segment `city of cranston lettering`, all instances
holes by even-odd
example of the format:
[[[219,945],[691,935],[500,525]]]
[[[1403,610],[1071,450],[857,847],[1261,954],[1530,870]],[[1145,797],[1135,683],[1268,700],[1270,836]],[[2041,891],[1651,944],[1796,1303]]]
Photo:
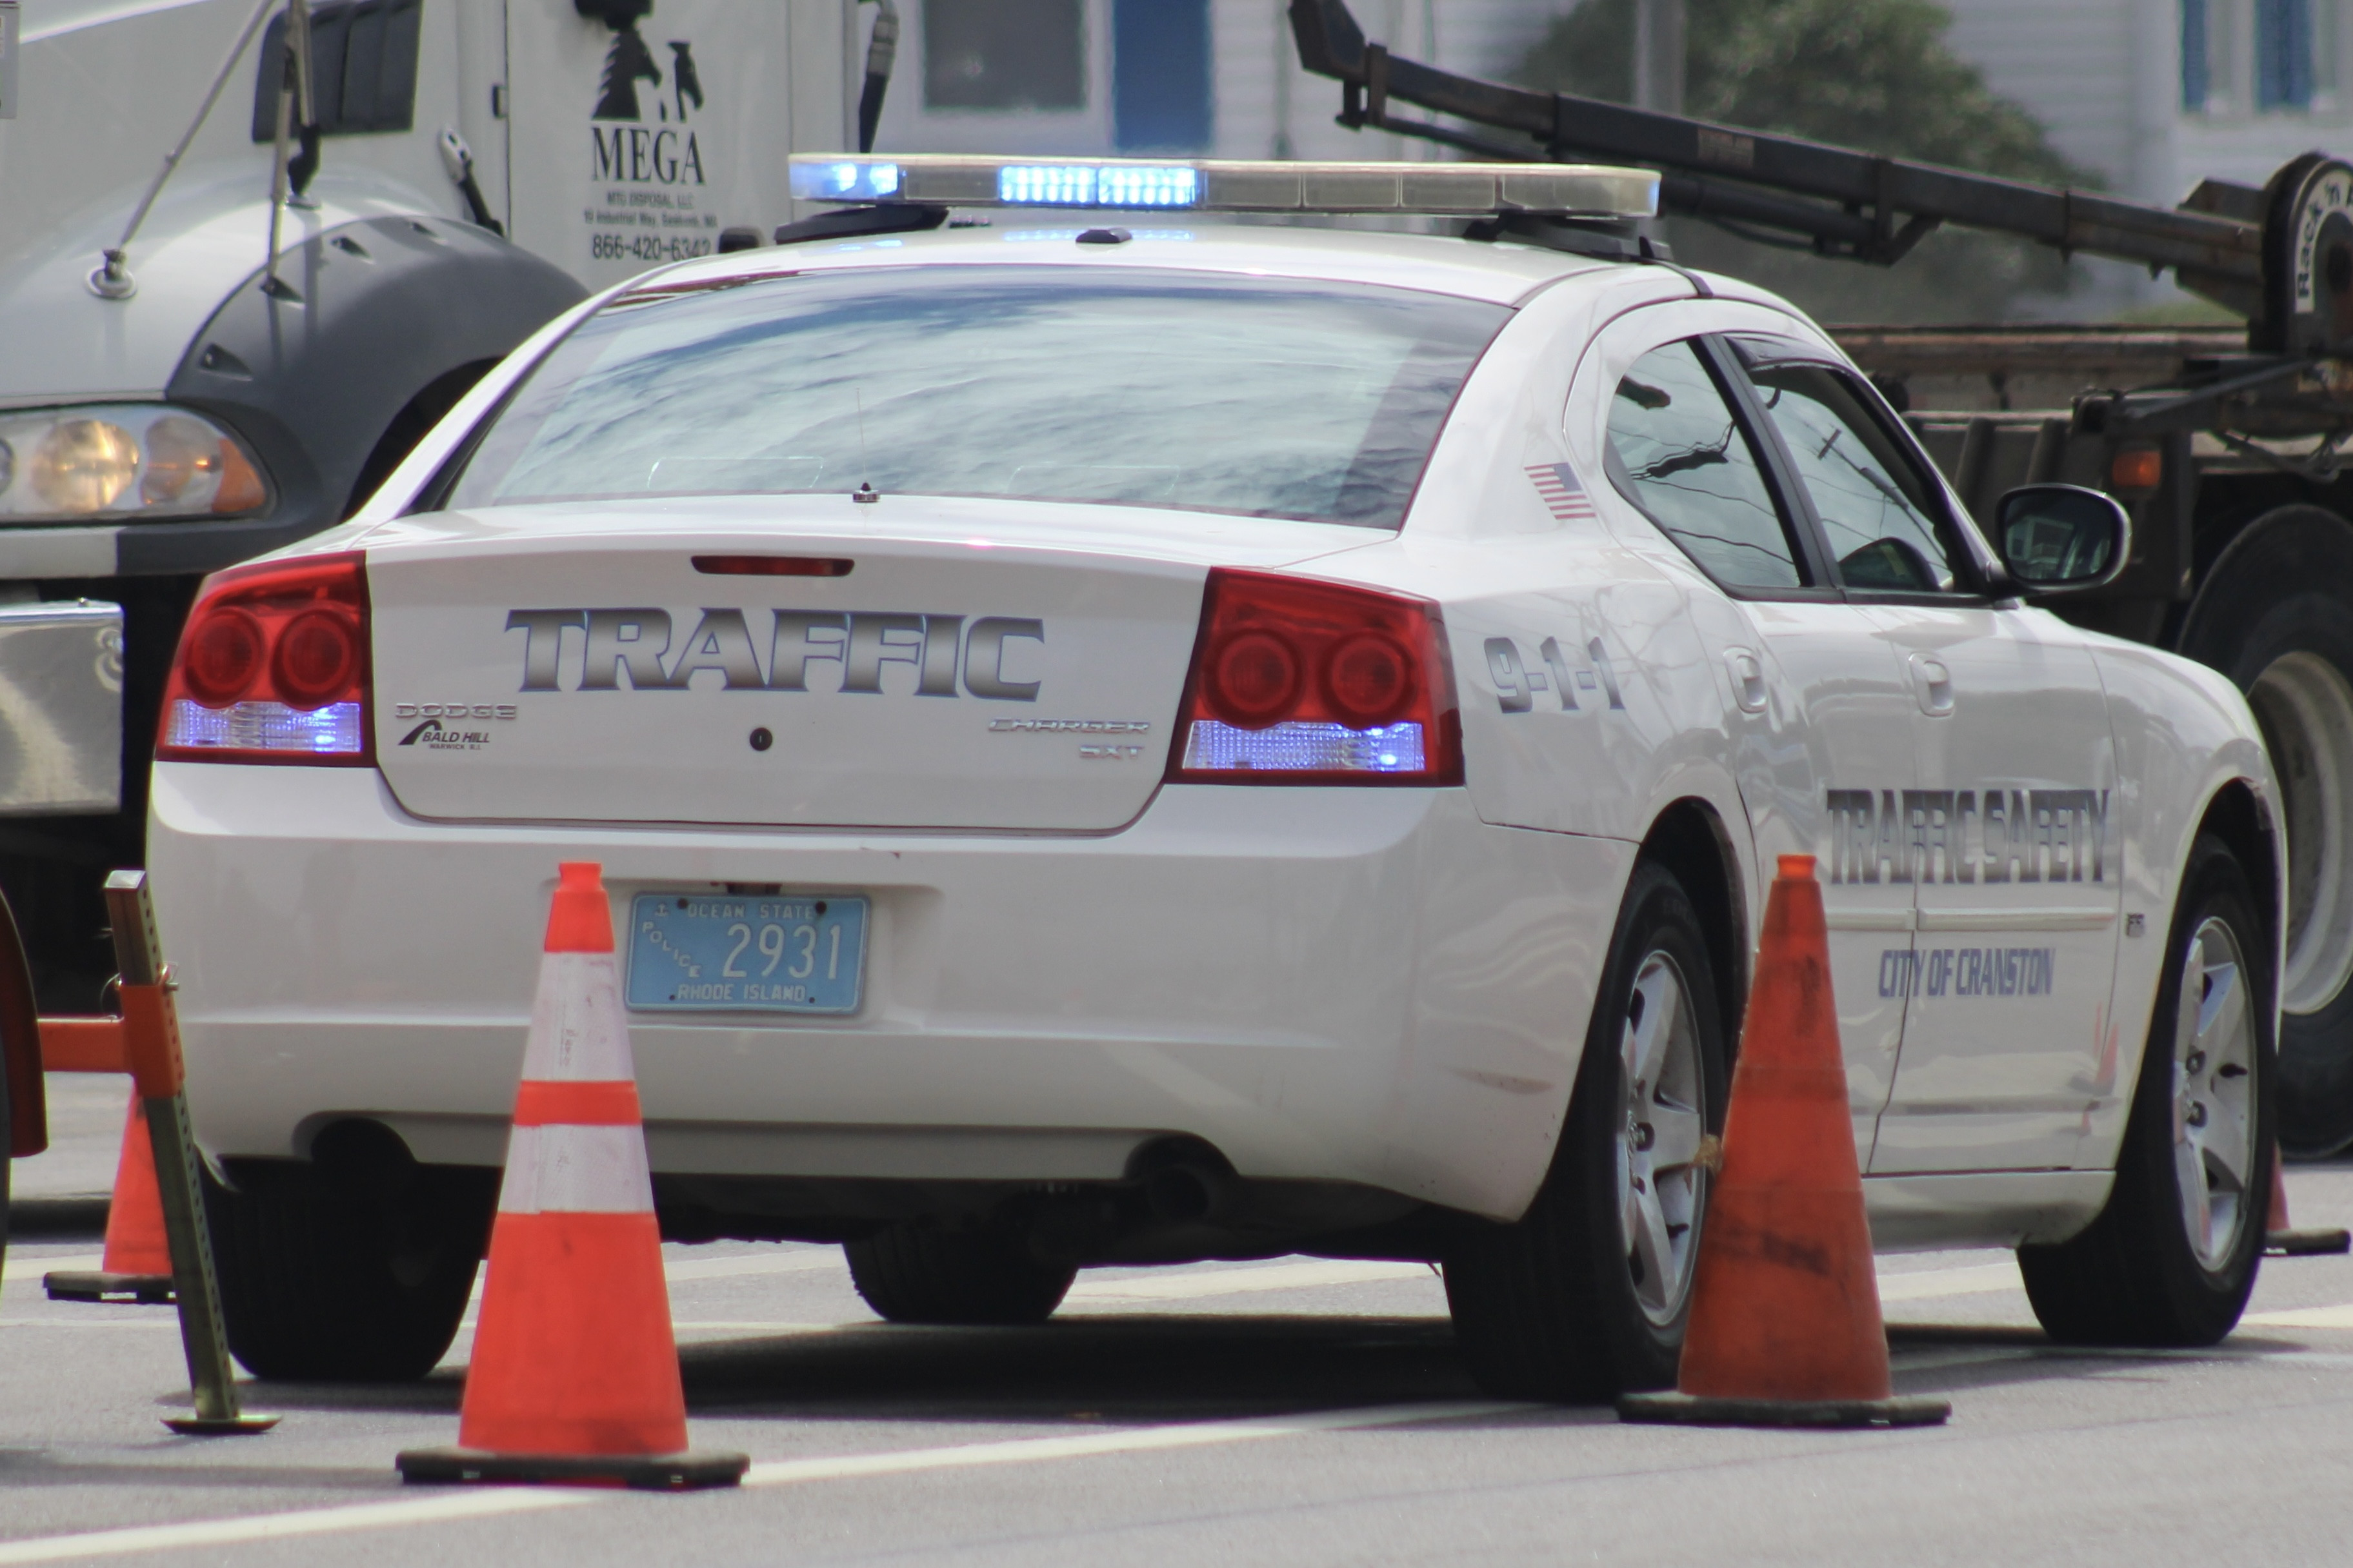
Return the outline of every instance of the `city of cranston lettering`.
[[[1881,952],[1877,993],[1883,999],[1910,995],[1976,997],[2046,996],[2052,994],[2055,974],[2055,948],[1968,947],[1926,950],[1890,949]]]
[[[1826,880],[1833,884],[2103,882],[2107,862],[2108,791],[2085,789],[1869,790],[1828,789],[1829,846]]]

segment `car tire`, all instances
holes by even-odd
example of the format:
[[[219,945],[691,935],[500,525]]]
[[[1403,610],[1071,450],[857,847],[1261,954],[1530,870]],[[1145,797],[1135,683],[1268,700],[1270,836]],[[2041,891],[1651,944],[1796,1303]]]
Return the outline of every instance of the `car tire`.
[[[2272,949],[2242,867],[2220,839],[2201,836],[2193,847],[2173,921],[2147,1041],[2108,1203],[2091,1226],[2063,1244],[2021,1247],[2017,1255],[2030,1300],[2046,1332],[2063,1343],[2189,1347],[2215,1344],[2235,1326],[2253,1286],[2262,1255],[2274,1165]]]
[[[1622,904],[1567,1118],[1546,1177],[1529,1210],[1514,1224],[1479,1223],[1460,1233],[1447,1250],[1443,1271],[1458,1343],[1473,1376],[1485,1390],[1504,1397],[1585,1403],[1672,1384],[1680,1354],[1709,1182],[1700,1141],[1722,1131],[1728,1056],[1704,927],[1679,881],[1660,865],[1638,866]]]
[[[917,1222],[894,1225],[845,1246],[853,1284],[874,1312],[891,1322],[965,1326],[1036,1324],[1052,1316],[1075,1278],[1075,1268],[1039,1262],[1019,1230],[997,1225],[955,1229]]]
[[[215,1255],[227,1343],[236,1359],[258,1378],[294,1382],[395,1382],[419,1379],[433,1369],[456,1336],[485,1247],[496,1192],[495,1173],[423,1167],[398,1194],[375,1196],[341,1192],[309,1164],[274,1163],[240,1165],[235,1190],[205,1176],[206,1215]]]

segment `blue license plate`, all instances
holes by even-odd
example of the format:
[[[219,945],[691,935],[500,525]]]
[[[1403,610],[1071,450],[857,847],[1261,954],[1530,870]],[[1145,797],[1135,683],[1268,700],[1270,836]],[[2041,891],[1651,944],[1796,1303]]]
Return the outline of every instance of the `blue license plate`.
[[[744,1011],[799,1014],[849,1014],[859,1008],[870,900],[860,895],[714,895],[705,892],[640,893],[632,900],[627,1002],[632,1010]]]

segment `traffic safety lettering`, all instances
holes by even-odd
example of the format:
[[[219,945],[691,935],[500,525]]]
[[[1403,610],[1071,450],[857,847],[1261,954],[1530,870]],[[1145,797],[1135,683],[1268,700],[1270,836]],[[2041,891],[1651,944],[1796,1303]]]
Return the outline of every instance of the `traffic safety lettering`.
[[[1974,790],[1827,790],[1829,844],[1827,881],[1835,884],[2103,882],[2109,861],[2107,790],[1989,788]]]

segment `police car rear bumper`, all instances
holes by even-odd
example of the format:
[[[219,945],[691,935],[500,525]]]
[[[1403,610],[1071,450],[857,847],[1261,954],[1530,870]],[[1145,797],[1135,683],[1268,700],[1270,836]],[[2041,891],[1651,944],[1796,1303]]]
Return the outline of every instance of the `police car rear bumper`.
[[[1521,1213],[1549,1161],[1634,844],[1481,824],[1462,790],[1166,786],[1127,829],[1098,837],[1031,837],[456,826],[409,817],[371,770],[165,763],[155,767],[148,856],[165,949],[177,974],[196,1133],[213,1158],[302,1156],[320,1128],[348,1115],[384,1120],[427,1163],[500,1163],[556,862],[601,860],[619,913],[634,891],[744,881],[869,894],[874,909],[863,1002],[849,1019],[633,1015],[632,1033],[655,1170],[670,1173],[1018,1181],[1114,1179],[1143,1141],[1175,1132],[1206,1138],[1246,1176],[1353,1181],[1495,1218]]]

